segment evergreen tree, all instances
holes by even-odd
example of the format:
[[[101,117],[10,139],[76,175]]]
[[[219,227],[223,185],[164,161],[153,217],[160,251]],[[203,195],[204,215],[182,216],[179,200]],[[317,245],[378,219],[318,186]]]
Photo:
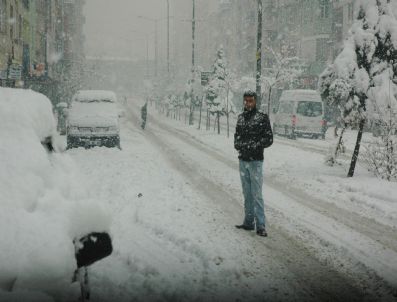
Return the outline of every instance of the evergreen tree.
[[[229,74],[226,67],[226,63],[224,51],[222,45],[217,52],[217,57],[214,63],[213,68],[213,75],[208,85],[206,93],[207,105],[211,114],[216,116],[216,120],[218,128],[218,135],[220,132],[220,117],[224,115],[228,117],[230,113],[236,111],[233,104],[231,100],[233,96],[230,86],[230,81]]]

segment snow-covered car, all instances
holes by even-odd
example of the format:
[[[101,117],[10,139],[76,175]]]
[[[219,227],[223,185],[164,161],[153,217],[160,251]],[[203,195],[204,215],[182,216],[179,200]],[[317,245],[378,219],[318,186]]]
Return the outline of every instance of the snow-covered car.
[[[56,124],[50,100],[42,94],[29,90],[22,89],[0,88],[0,125],[2,137],[2,146],[14,146],[15,139],[18,143],[16,144],[20,148],[29,148],[30,144],[36,144],[40,143],[46,148],[52,150],[53,148],[54,138],[56,134]]]
[[[71,106],[68,112],[67,129],[67,148],[83,147],[87,148],[96,146],[115,147],[120,148],[119,121],[119,114],[117,104],[117,99],[115,93],[111,91],[87,90],[79,91],[72,99]]]
[[[291,138],[295,138],[297,136],[308,136],[314,138],[320,138],[325,139],[326,128],[327,124],[324,115],[324,104],[318,92],[314,90],[284,90],[280,98],[279,106],[274,118],[273,128],[274,134],[284,135]]]

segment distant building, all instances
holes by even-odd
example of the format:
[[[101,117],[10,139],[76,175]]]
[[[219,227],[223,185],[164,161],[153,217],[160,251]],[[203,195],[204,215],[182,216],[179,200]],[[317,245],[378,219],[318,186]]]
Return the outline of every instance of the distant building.
[[[315,88],[319,74],[324,70],[328,63],[332,61],[339,52],[353,22],[354,0],[263,0],[263,68],[272,68],[275,59],[267,49],[271,48],[283,57],[298,57],[304,63],[305,69],[302,86]],[[209,16],[204,29],[209,37],[208,48],[213,58],[217,47],[222,44],[224,47],[227,59],[233,64],[231,68],[241,74],[254,75],[256,70],[255,57],[256,50],[257,16],[258,0],[218,0],[218,9]],[[209,57],[205,63],[210,63]]]
[[[13,86],[18,85],[22,78],[22,70],[27,50],[27,45],[29,24],[29,1],[9,0],[0,0],[0,83],[1,86]]]

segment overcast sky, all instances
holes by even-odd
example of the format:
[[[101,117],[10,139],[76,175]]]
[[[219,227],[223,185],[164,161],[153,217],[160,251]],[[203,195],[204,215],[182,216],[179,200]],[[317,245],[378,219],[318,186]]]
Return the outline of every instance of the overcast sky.
[[[153,18],[162,18],[166,17],[166,0],[86,0],[85,11],[86,20],[85,29],[86,41],[85,48],[87,56],[113,56],[132,57],[144,59],[146,55],[146,48],[145,35],[149,34],[150,50],[150,56],[153,57],[153,42],[154,22],[152,22],[138,18],[138,16],[145,16]],[[160,44],[163,44],[164,31],[166,30],[165,20],[159,22],[159,36]]]

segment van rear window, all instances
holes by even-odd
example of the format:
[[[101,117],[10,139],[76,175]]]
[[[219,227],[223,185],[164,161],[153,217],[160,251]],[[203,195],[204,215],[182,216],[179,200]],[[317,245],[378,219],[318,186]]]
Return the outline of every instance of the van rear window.
[[[323,113],[322,103],[321,102],[301,101],[299,103],[298,101],[297,114],[308,117],[317,117],[322,115]]]

